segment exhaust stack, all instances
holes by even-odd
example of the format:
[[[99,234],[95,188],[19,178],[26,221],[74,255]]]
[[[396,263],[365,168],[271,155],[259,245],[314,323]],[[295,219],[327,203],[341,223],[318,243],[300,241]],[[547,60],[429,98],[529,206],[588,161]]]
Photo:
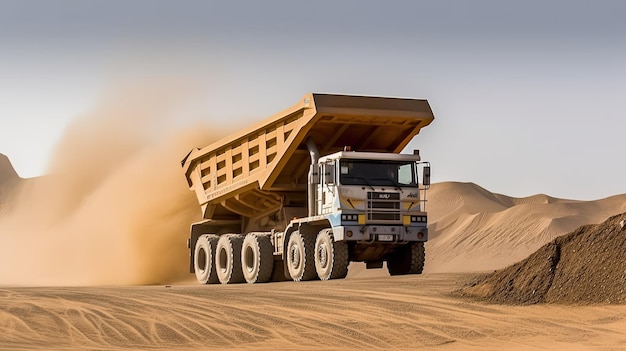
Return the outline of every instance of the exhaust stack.
[[[313,139],[310,136],[306,141],[306,146],[310,153],[311,163],[308,175],[308,192],[307,196],[308,202],[308,216],[314,216],[316,211],[315,210],[315,185],[319,176],[317,173],[317,166],[319,158],[319,151]]]

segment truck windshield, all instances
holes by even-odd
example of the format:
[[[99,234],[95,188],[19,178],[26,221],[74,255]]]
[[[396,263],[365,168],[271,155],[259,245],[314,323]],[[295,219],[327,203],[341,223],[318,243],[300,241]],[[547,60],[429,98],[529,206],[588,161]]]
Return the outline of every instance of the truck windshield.
[[[415,169],[415,163],[411,161],[392,161],[370,160],[356,160],[344,159],[340,161],[340,183],[344,185],[388,186],[395,186],[399,187],[414,186],[418,185]]]

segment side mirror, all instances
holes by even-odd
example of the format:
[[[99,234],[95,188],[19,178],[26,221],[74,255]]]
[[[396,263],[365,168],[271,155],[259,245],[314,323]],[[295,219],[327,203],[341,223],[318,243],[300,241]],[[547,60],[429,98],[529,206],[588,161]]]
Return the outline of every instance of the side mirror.
[[[325,165],[324,178],[325,184],[334,184],[335,182],[335,168],[334,164],[327,164]]]
[[[431,170],[430,166],[425,166],[423,169],[423,185],[426,186],[430,186],[430,185],[431,179],[430,181],[431,174]]]

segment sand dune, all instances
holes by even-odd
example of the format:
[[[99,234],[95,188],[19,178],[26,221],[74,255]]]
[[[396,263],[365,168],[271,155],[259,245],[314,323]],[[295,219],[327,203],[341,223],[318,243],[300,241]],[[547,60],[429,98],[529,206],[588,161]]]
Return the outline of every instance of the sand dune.
[[[9,203],[11,202],[11,196],[18,185],[21,179],[16,172],[7,156],[3,154],[0,154],[0,215],[8,210]]]
[[[585,224],[597,224],[616,214],[626,211],[626,194],[593,201],[580,201],[554,198],[542,194],[524,198],[515,198],[493,193],[472,183],[447,182],[434,184],[428,194],[429,231],[430,239],[427,245],[427,259],[424,272],[461,272],[490,270],[502,268],[525,258],[546,243]]]
[[[0,186],[4,186],[5,184],[19,179],[19,177],[17,173],[13,167],[8,157],[4,154],[0,154]]]

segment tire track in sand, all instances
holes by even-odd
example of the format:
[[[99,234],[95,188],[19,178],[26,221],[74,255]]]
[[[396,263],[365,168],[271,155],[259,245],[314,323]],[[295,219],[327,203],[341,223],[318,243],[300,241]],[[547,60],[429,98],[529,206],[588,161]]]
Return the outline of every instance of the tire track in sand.
[[[419,276],[364,278],[327,281],[226,285],[177,285],[167,288],[160,286],[2,288],[0,293],[0,350],[35,349],[55,349],[59,350],[90,349],[114,350],[129,349],[340,350],[396,350],[400,349],[443,350],[553,349],[575,347],[593,350],[613,349],[626,346],[626,306],[509,306],[489,305],[453,296],[449,293],[472,277],[466,275],[444,274],[427,274]]]

